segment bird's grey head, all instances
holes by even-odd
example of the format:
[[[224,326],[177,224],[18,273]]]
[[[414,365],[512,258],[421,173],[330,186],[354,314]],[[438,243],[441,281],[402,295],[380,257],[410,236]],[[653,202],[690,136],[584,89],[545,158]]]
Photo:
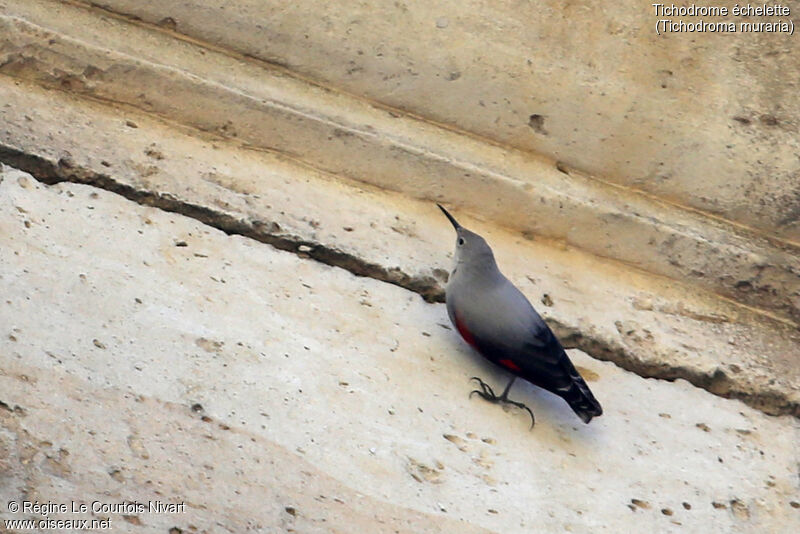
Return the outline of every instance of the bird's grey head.
[[[477,267],[495,267],[495,262],[492,250],[483,238],[479,235],[461,226],[451,214],[441,205],[437,205],[453,225],[456,231],[455,261],[456,265],[460,264]]]

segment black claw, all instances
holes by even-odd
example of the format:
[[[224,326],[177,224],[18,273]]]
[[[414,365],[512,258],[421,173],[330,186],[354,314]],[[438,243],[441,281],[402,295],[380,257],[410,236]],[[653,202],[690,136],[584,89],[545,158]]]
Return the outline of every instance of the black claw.
[[[529,413],[530,416],[532,421],[530,429],[532,430],[534,428],[535,422],[535,418],[533,413],[531,409],[529,408],[524,404],[520,402],[513,401],[507,400],[506,402],[513,405],[525,410]]]
[[[470,393],[469,398],[471,398],[473,394],[477,394],[482,398],[486,400],[491,402],[495,402],[497,398],[497,397],[490,394],[485,391],[476,390],[472,390]]]
[[[475,390],[470,394],[470,398],[472,393],[479,393],[484,398],[488,400],[492,400],[493,399],[498,398],[491,387],[487,383],[483,382],[479,377],[473,377],[469,380],[477,380],[483,392]]]

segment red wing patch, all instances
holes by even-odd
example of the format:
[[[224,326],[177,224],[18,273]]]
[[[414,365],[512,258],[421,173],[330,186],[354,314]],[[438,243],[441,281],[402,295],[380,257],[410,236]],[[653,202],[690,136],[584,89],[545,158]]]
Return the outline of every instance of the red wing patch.
[[[468,330],[460,319],[456,313],[455,315],[456,321],[456,327],[458,331],[462,337],[468,344],[477,349],[477,346],[474,338]]]
[[[455,317],[455,325],[462,338],[470,345],[478,351],[478,348],[474,336],[469,331],[456,312]],[[521,368],[516,363],[509,359],[503,359],[498,362],[499,364],[508,369],[517,372],[521,372]]]
[[[502,359],[504,360],[499,360],[499,364],[509,369],[517,372],[521,372],[521,368],[515,363],[512,361],[508,359]]]

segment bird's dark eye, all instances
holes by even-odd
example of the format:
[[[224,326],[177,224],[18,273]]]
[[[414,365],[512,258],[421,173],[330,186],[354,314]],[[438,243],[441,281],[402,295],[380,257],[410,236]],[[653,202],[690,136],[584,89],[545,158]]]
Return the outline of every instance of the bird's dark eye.
[[[463,238],[459,238],[457,242],[459,246],[460,245],[462,245],[466,242],[465,241]]]

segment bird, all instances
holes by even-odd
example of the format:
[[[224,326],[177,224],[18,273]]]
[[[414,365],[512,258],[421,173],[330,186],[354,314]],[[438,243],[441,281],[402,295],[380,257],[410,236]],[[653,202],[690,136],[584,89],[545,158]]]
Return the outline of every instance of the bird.
[[[516,379],[520,378],[563,398],[585,424],[603,413],[601,406],[569,358],[556,336],[524,295],[499,269],[492,250],[484,238],[460,225],[444,207],[437,204],[456,230],[454,264],[445,289],[446,309],[451,322],[465,342],[491,362],[511,373],[512,377],[501,394],[497,395],[491,387],[480,378],[474,377],[480,388],[470,392],[490,402],[509,404],[528,410],[534,428],[535,420],[533,412],[523,403],[510,400],[508,394]]]

